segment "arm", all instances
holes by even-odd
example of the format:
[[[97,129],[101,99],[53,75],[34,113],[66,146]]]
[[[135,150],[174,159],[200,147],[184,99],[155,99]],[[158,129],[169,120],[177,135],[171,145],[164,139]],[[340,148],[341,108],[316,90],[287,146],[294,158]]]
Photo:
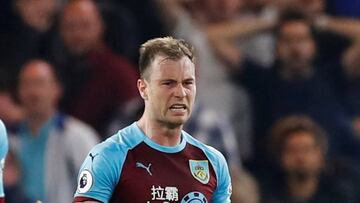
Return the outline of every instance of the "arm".
[[[8,145],[7,134],[5,126],[1,120],[0,121],[0,202],[5,202],[4,195],[3,175],[3,171],[6,155],[8,151]]]
[[[165,23],[169,30],[172,31],[176,25],[177,24],[182,12],[186,12],[185,11],[182,6],[181,3],[182,0],[170,0],[172,1],[166,0],[157,0],[155,1],[159,9],[158,9],[163,17]]]
[[[238,66],[241,62],[241,53],[239,49],[236,45],[235,40],[243,39],[252,35],[258,33],[268,30],[275,26],[276,20],[265,19],[257,17],[253,17],[251,18],[246,18],[236,19],[219,23],[215,23],[207,25],[206,30],[209,41],[212,45],[219,56],[232,66]]]
[[[119,179],[119,175],[122,162],[122,159],[117,157],[119,153],[113,149],[111,143],[107,142],[104,142],[94,147],[86,158],[85,161],[80,170],[77,182],[78,184],[74,199],[74,202],[93,201],[98,202],[107,203],[112,196],[113,191],[116,186]]]
[[[100,203],[102,202],[94,201],[87,201],[83,202],[73,202],[76,203]]]
[[[339,18],[327,16],[319,16],[319,17],[315,19],[315,25],[320,29],[331,31],[340,34],[353,40],[358,41],[360,38],[360,20],[356,19],[343,18]]]
[[[231,181],[230,174],[228,166],[224,157],[221,153],[216,150],[213,151],[216,153],[217,158],[216,163],[214,161],[215,170],[217,174],[218,184],[216,189],[213,194],[211,202],[214,203],[229,203],[231,202],[230,198],[232,191]]]

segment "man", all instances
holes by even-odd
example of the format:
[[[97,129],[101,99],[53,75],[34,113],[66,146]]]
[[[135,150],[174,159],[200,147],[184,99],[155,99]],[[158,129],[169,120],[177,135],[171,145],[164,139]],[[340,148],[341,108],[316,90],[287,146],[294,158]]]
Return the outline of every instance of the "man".
[[[26,195],[34,201],[39,200],[50,203],[71,202],[73,194],[76,184],[73,180],[76,175],[76,173],[88,151],[97,143],[97,136],[94,130],[80,121],[61,113],[57,111],[57,103],[61,95],[61,89],[51,65],[44,61],[40,60],[32,60],[24,65],[20,73],[19,80],[19,96],[20,102],[24,110],[25,118],[19,126],[14,136],[10,137],[10,143],[14,150],[19,162],[21,174],[21,184]]]
[[[5,161],[5,157],[8,151],[8,144],[7,135],[6,131],[5,126],[1,120],[0,121],[0,168],[0,203],[4,203],[5,201],[4,195],[3,176],[3,170]]]
[[[335,68],[330,65],[322,63],[316,60],[317,48],[314,38],[312,26],[303,13],[295,11],[288,11],[281,16],[279,24],[276,30],[276,62],[273,67],[266,69],[257,66],[244,63],[238,79],[247,89],[252,98],[255,119],[254,126],[256,147],[256,162],[260,164],[264,164],[266,144],[265,136],[267,131],[274,122],[284,116],[295,114],[305,114],[310,116],[329,133],[330,156],[337,154],[343,154],[349,156],[358,157],[359,149],[359,142],[355,140],[351,131],[350,119],[343,107],[337,96],[332,73]],[[256,169],[260,169],[265,168],[257,166]]]
[[[85,202],[89,203],[102,202],[128,202],[139,203],[190,202],[194,201],[201,202],[225,203],[230,202],[231,186],[228,168],[224,157],[216,150],[201,143],[182,130],[184,124],[190,116],[194,102],[196,90],[194,57],[192,49],[188,44],[181,40],[166,37],[150,40],[141,46],[140,53],[140,58],[139,62],[141,78],[137,82],[138,89],[145,103],[145,109],[142,117],[131,125],[123,129],[103,143],[94,148],[86,159],[80,171],[78,179],[78,188],[76,192],[74,202]],[[86,184],[82,185],[86,177]]]
[[[93,0],[76,0],[67,2],[60,18],[60,30],[61,38],[66,50],[62,50],[57,47],[54,48],[53,57],[54,63],[59,70],[64,87],[64,97],[60,105],[64,111],[86,122],[94,127],[98,132],[102,132],[116,109],[122,108],[129,102],[138,97],[137,89],[134,85],[138,76],[137,72],[127,59],[115,54],[105,43],[105,33],[106,27],[104,23],[99,9]]]
[[[271,153],[273,161],[277,161],[278,169],[275,173],[268,169],[268,179],[260,181],[264,187],[262,189],[264,203],[306,203],[349,202],[359,202],[359,196],[357,191],[359,179],[359,174],[353,168],[353,163],[349,162],[339,161],[339,158],[335,163],[334,159],[326,160],[327,146],[328,148],[326,134],[317,123],[308,117],[303,116],[293,115],[282,119],[275,124],[273,128],[270,141],[272,150]]]
[[[6,75],[8,78],[7,83],[12,90],[15,90],[17,79],[21,66],[26,62],[32,58],[41,56],[47,53],[47,48],[48,40],[52,38],[55,32],[53,25],[64,1],[50,0],[15,0],[8,2],[2,2],[1,18],[0,23],[1,27],[0,34],[0,56],[1,76]],[[11,127],[5,121],[7,128]]]

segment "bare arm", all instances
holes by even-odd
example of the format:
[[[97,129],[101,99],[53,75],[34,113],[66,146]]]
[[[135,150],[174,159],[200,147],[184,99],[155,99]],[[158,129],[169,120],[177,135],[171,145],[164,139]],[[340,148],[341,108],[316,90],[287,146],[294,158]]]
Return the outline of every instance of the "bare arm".
[[[183,11],[184,12],[185,12],[181,4],[182,0],[157,0],[155,1],[159,9],[158,9],[163,17],[163,19],[165,23],[168,27],[168,29],[172,31],[178,21],[179,17]]]
[[[229,64],[236,67],[241,63],[241,53],[238,47],[235,46],[236,43],[234,41],[238,39],[244,39],[254,34],[262,32],[270,29],[275,26],[276,20],[269,20],[257,17],[252,17],[251,19],[247,18],[235,19],[223,22],[209,24],[206,26],[206,30],[209,42],[210,42],[219,56],[223,59]]]
[[[321,29],[328,30],[345,36],[353,40],[358,41],[360,37],[360,20],[356,19],[345,18],[341,18],[325,16],[321,16],[316,19],[315,20],[315,25],[316,25]]]
[[[207,26],[207,31],[208,35],[212,38],[221,37],[230,39],[233,38],[241,38],[250,36],[252,34],[261,32],[271,28],[275,25],[276,21],[269,20],[258,17],[253,17],[251,18],[244,18],[236,19],[218,23],[214,23]]]

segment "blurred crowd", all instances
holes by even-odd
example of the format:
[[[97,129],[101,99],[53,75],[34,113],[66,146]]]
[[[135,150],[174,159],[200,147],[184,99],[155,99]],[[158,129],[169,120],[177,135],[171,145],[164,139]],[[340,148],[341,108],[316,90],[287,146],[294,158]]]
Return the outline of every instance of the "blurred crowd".
[[[0,0],[0,113],[0,117],[9,129],[10,152],[7,158],[4,173],[6,203],[25,203],[40,200],[46,203],[71,202],[76,185],[77,175],[80,165],[92,147],[139,118],[144,108],[136,87],[138,76],[138,49],[141,44],[154,37],[171,36],[184,39],[194,46],[197,53],[197,94],[196,105],[191,118],[184,128],[193,136],[218,149],[225,155],[230,167],[233,184],[232,203],[360,203],[360,87],[360,2],[355,0],[82,0]]]

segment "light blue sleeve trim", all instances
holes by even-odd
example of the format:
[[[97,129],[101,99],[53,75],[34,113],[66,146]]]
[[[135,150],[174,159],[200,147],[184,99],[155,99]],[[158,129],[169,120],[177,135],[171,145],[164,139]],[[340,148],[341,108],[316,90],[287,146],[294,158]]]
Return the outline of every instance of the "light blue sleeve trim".
[[[8,142],[6,128],[3,122],[0,119],[0,159],[5,158],[8,151]]]
[[[224,156],[217,150],[214,148],[210,146],[208,146],[195,139],[185,132],[182,134],[186,135],[186,139],[187,139],[189,143],[202,149],[212,165],[215,171],[217,180],[217,185],[216,189],[213,194],[213,196],[211,202],[214,203],[230,203],[231,201],[230,199],[232,190],[231,181],[230,175],[227,163]]]
[[[108,203],[117,185],[121,175],[122,168],[129,150],[133,148],[143,141],[143,136],[138,134],[133,123],[132,125],[120,131],[115,135],[109,138],[105,141],[95,146],[90,152],[84,162],[79,172],[78,183],[78,187],[74,197],[87,197],[95,199],[105,203]],[[92,177],[92,183],[90,188],[86,191],[80,189],[80,183],[81,175],[84,171],[88,171]]]
[[[4,124],[0,119],[0,171],[0,197],[4,197],[4,193],[3,178],[3,170],[5,162],[5,158],[8,151],[8,142],[6,129]]]

